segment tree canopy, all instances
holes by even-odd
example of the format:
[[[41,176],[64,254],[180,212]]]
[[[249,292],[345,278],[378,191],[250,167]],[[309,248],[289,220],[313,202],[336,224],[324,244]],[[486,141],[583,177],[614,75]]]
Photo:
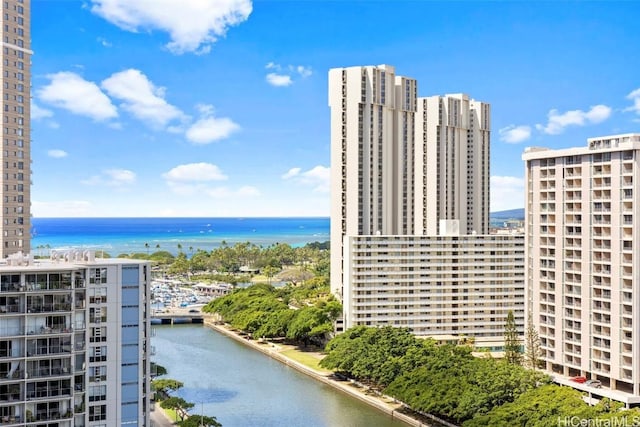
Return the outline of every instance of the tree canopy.
[[[327,355],[319,364],[326,368],[333,369],[383,390],[387,394],[407,404],[414,410],[431,413],[458,423],[489,412],[498,405],[512,401],[522,394],[549,380],[541,373],[527,370],[520,366],[488,358],[473,358],[470,346],[438,345],[434,340],[417,338],[407,329],[389,327],[378,328],[354,327],[332,339],[325,348]]]

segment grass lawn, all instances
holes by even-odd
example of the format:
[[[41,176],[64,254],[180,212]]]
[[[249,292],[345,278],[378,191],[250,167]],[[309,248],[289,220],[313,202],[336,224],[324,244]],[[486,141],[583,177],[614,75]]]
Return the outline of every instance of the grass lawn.
[[[170,420],[175,422],[176,420],[179,421],[180,419],[175,410],[173,409],[169,409],[161,408],[160,403],[162,402],[160,401],[156,401],[156,410],[160,410],[164,411]]]
[[[319,365],[319,360],[314,355],[307,353],[294,349],[288,349],[290,350],[285,350],[279,353],[294,360],[306,366],[324,373],[329,373],[333,372],[333,371],[322,368]]]

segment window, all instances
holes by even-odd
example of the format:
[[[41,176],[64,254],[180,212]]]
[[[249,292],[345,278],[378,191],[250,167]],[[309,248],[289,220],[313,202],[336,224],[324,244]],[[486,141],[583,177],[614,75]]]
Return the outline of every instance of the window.
[[[89,420],[90,422],[95,421],[106,420],[106,405],[98,405],[92,406],[94,405],[90,406],[89,407]]]
[[[106,284],[107,282],[107,269],[105,268],[95,268],[90,270],[90,283],[93,284]]]

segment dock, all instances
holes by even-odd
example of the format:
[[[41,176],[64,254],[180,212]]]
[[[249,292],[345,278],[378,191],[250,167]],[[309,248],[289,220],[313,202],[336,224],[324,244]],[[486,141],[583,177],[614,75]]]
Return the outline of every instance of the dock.
[[[205,319],[210,315],[201,312],[200,307],[196,308],[192,307],[169,308],[161,310],[152,310],[151,319],[151,324],[166,324],[170,325],[177,324],[186,324],[190,323],[199,324],[203,324]]]

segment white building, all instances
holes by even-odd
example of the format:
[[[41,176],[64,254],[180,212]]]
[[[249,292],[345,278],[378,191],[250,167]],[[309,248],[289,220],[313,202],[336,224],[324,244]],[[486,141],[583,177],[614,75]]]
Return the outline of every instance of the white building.
[[[2,58],[3,84],[0,88],[3,105],[2,113],[3,121],[3,149],[0,153],[0,170],[3,181],[0,191],[2,198],[2,220],[0,224],[0,233],[2,241],[0,245],[0,259],[17,252],[30,253],[31,213],[30,186],[31,181],[30,122],[31,57],[30,10],[30,0],[7,0],[2,2],[2,12],[0,16],[0,33],[2,37],[2,48],[0,54]]]
[[[418,99],[416,119],[415,188],[415,197],[421,209],[416,209],[416,234],[433,235],[438,234],[438,224],[441,219],[460,221],[460,234],[489,234],[490,168],[490,104],[473,100],[463,93],[443,96],[434,96]]]
[[[507,311],[513,310],[519,327],[523,328],[523,261],[522,236],[489,237],[489,182],[490,106],[462,94],[417,98],[417,81],[396,75],[393,66],[382,65],[331,69],[329,73],[329,105],[331,109],[332,172],[331,245],[331,292],[343,300],[345,326],[386,324],[411,327],[418,335],[456,334],[476,337],[489,343],[502,339]],[[505,246],[513,252],[503,258],[495,257]],[[482,263],[468,262],[482,257]],[[442,220],[443,232],[438,229]]]
[[[52,427],[105,426],[149,426],[149,382],[150,332],[148,295],[150,268],[149,262],[119,259],[95,259],[92,252],[71,251],[64,253],[53,253],[50,260],[33,260],[20,254],[12,255],[0,268],[0,425],[21,425],[25,424]]]
[[[513,311],[521,333],[523,332],[524,317],[524,236],[498,235],[443,236],[351,236],[346,239],[345,252],[346,265],[344,294],[345,328],[361,325],[408,327],[418,336],[442,336],[473,337],[476,346],[497,350],[503,346],[505,320],[509,311]]]
[[[640,271],[640,228],[636,223],[640,192],[640,134],[627,134],[588,139],[588,147],[557,150],[530,148],[524,154],[527,187],[526,214],[527,309],[540,336],[546,370],[568,377],[578,375],[600,380],[603,384],[602,395],[631,403],[640,403],[640,334],[634,333],[640,325],[640,292],[636,287]]]
[[[331,108],[331,192],[332,196],[331,211],[331,286],[333,294],[342,295],[342,241],[344,236],[378,234],[414,234],[414,180],[413,167],[414,129],[417,93],[416,80],[395,75],[394,67],[386,65],[332,69],[329,73],[329,104]]]

